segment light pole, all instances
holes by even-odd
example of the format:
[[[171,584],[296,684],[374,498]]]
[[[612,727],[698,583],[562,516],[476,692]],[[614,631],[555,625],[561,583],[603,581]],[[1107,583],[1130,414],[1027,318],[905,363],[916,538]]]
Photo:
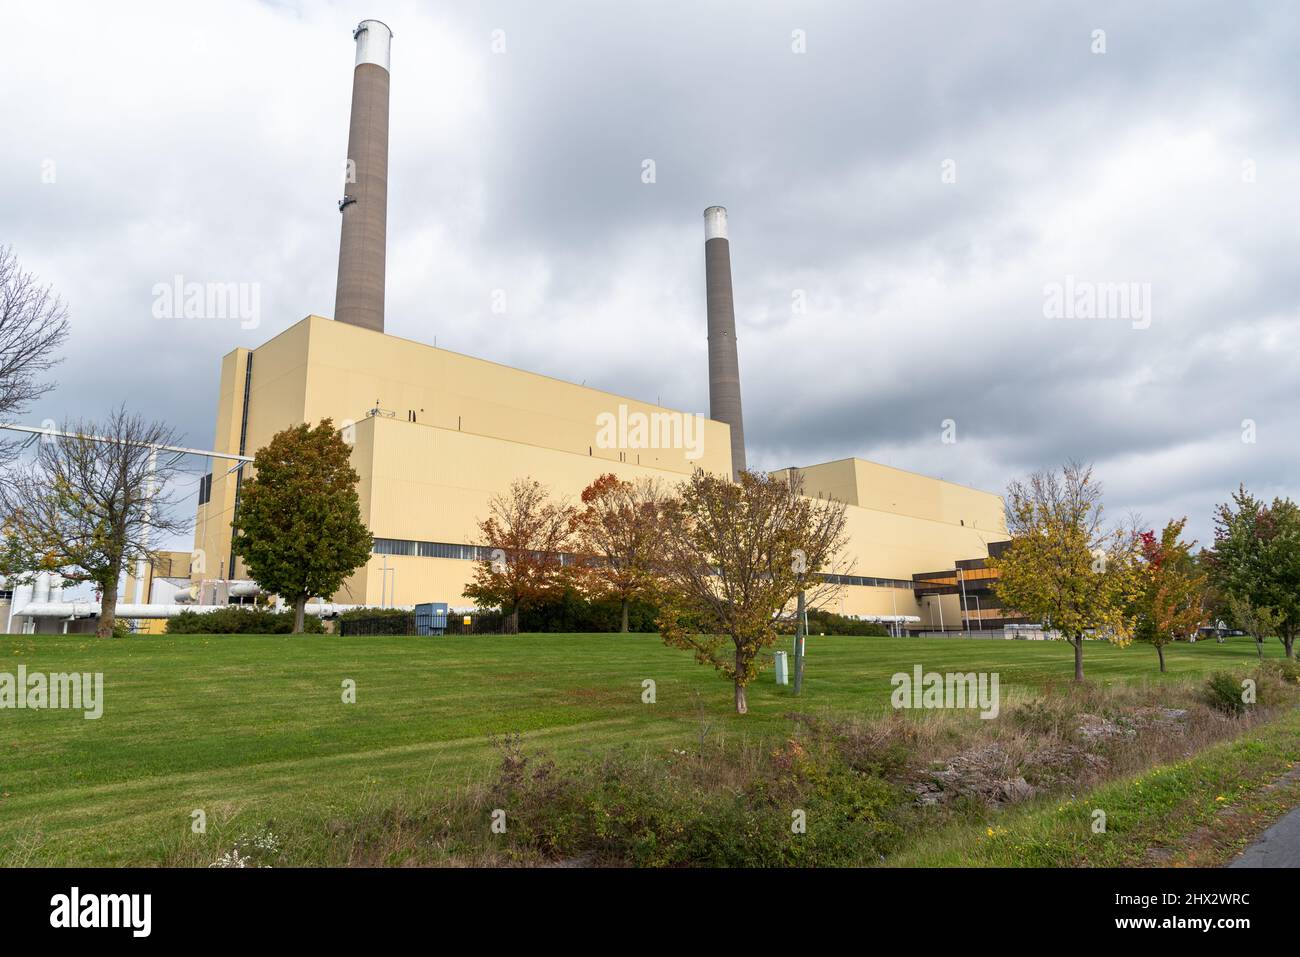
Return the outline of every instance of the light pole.
[[[966,592],[963,569],[957,567],[957,572],[961,588],[962,604],[962,615],[964,632],[969,638],[968,603],[966,596]]]
[[[806,637],[806,600],[804,591],[800,590],[797,597],[796,616],[795,651],[793,673],[793,692],[795,696],[801,695],[804,667],[804,661]]]

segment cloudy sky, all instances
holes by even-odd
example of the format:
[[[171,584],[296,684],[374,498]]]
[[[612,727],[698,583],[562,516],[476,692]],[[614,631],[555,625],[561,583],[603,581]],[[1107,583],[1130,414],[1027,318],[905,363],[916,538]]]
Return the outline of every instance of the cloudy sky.
[[[68,301],[74,326],[56,389],[28,419],[93,416],[118,401],[172,422],[196,446],[211,443],[220,356],[238,345],[255,346],[309,313],[332,315],[355,22],[373,16],[393,27],[388,300],[388,332],[690,411],[707,411],[702,209],[716,203],[728,208],[750,464],[767,469],[855,455],[1000,492],[1010,478],[1075,457],[1096,463],[1113,516],[1136,510],[1153,523],[1187,513],[1191,535],[1207,540],[1212,509],[1242,480],[1257,493],[1300,495],[1294,469],[1299,424],[1296,233],[1300,217],[1300,23],[1285,3],[716,2],[320,3],[5,3],[6,51],[0,63],[0,239]],[[254,284],[261,322],[154,318],[154,285],[173,280]],[[1131,291],[1128,302],[1087,296],[1106,289]],[[506,313],[492,312],[494,290],[505,291]]]

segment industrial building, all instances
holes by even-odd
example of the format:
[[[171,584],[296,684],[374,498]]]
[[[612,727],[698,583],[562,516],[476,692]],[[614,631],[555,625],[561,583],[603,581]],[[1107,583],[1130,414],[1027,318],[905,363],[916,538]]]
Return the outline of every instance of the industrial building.
[[[602,472],[680,482],[697,467],[723,475],[732,473],[731,436],[728,425],[317,316],[309,316],[257,348],[236,350],[223,359],[214,450],[251,453],[289,425],[331,418],[352,442],[363,518],[376,538],[374,555],[331,600],[339,604],[410,605],[432,599],[464,606],[463,589],[471,578],[477,522],[488,514],[488,499],[507,490],[512,480],[525,475],[572,499]],[[999,496],[857,459],[800,468],[807,494],[845,501],[854,567],[835,610],[854,615],[930,617],[915,599],[913,574],[952,565],[958,556],[987,554],[987,542],[1005,537]],[[240,474],[222,469],[214,472],[196,520],[196,581],[244,577],[229,548]],[[698,421],[703,427],[699,442],[666,447],[601,447],[602,422],[639,415],[649,422]],[[957,597],[943,598],[948,624],[962,621]]]
[[[572,499],[603,472],[630,479],[649,475],[674,484],[698,469],[732,477],[746,466],[741,382],[733,299],[728,211],[717,205],[704,211],[704,268],[710,409],[708,417],[648,403],[385,334],[384,328],[390,30],[377,20],[358,25],[349,132],[348,173],[340,202],[341,230],[334,319],[311,314],[259,345],[234,350],[222,359],[212,452],[250,457],[279,430],[331,418],[352,445],[363,518],[375,537],[373,555],[339,590],[308,609],[322,615],[347,606],[409,606],[434,600],[467,607],[464,589],[472,577],[477,523],[488,514],[490,499],[525,475]],[[988,544],[1006,538],[1001,498],[993,494],[854,458],[798,467],[807,494],[846,502],[850,553],[831,612],[891,621],[918,631],[957,626],[963,619],[961,595],[918,581],[914,576],[988,554]],[[147,597],[121,614],[155,618],[246,599],[258,591],[231,550],[231,521],[237,512],[244,468],[219,458],[200,484],[190,585]]]
[[[234,350],[222,360],[213,450],[251,455],[278,431],[299,423],[331,418],[352,444],[363,517],[375,537],[374,555],[330,600],[339,605],[406,606],[430,600],[469,605],[462,592],[473,575],[477,523],[488,514],[489,499],[525,475],[572,499],[601,473],[679,481],[697,468],[732,476],[746,465],[727,212],[722,206],[706,209],[704,246],[710,409],[708,418],[559,380],[389,335],[384,332],[384,278],[391,31],[382,23],[367,20],[358,26],[349,134],[350,177],[344,188],[335,317],[308,316],[259,346]],[[988,542],[1006,538],[999,496],[855,458],[799,468],[808,495],[833,497],[846,503],[851,553],[834,612],[907,621],[915,628],[962,622],[960,595],[918,593],[913,575],[987,553]],[[206,582],[243,579],[244,571],[231,552],[231,520],[237,508],[242,471],[220,468],[204,482],[196,523],[195,597],[204,601]]]

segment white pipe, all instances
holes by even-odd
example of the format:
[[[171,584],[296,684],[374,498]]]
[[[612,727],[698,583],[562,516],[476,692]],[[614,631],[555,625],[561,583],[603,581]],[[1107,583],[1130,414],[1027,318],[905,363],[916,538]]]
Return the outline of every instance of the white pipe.
[[[121,440],[108,437],[68,432],[56,429],[24,426],[11,423],[0,423],[0,429],[5,429],[43,436],[49,436],[75,438],[110,444],[122,444]],[[140,447],[147,447],[151,449],[235,460],[241,464],[254,462],[253,457],[224,452],[161,444],[154,444],[135,442],[127,442],[123,444]]]
[[[331,617],[346,611],[371,608],[374,606],[351,604],[319,603],[315,604],[308,603],[305,607],[305,613],[322,617]],[[411,612],[415,610],[415,605],[393,605],[386,610],[397,610]]]
[[[264,594],[263,590],[255,581],[242,580],[230,582],[228,586],[228,597],[256,597]],[[190,583],[192,584],[179,586],[177,590],[172,597],[172,602],[179,604],[190,604],[200,601],[201,583]]]
[[[82,601],[78,602],[30,602],[13,612],[13,617],[50,618],[88,618],[98,616],[101,612],[100,602]],[[232,607],[236,608],[248,606],[118,603],[116,611],[119,618],[159,619],[176,617],[185,612],[204,614]],[[310,603],[305,606],[305,612],[313,616],[330,617],[346,611],[369,607],[364,605],[325,603]],[[413,611],[415,606],[397,606],[398,610]]]

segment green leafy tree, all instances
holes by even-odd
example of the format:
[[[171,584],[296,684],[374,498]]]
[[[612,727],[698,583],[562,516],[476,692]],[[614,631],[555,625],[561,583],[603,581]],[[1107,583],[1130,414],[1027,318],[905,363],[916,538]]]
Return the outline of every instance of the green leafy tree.
[[[1179,540],[1187,519],[1170,520],[1158,538],[1152,530],[1141,533],[1139,560],[1140,591],[1134,607],[1136,639],[1153,645],[1157,651],[1160,671],[1166,672],[1164,650],[1169,643],[1195,634],[1208,617],[1203,600],[1207,577],[1199,568],[1191,550],[1195,543],[1186,543]]]
[[[306,601],[313,596],[330,597],[354,571],[367,561],[374,540],[362,520],[357,489],[358,476],[350,464],[350,448],[328,418],[313,428],[304,423],[277,433],[254,457],[255,474],[242,483],[239,508],[234,520],[234,549],[258,584],[293,604],[295,634],[302,633]]]
[[[809,603],[818,604],[838,587],[820,577],[841,554],[846,543],[844,504],[802,496],[802,480],[795,473],[788,482],[759,473],[741,472],[738,482],[698,470],[665,505],[660,557],[661,635],[667,645],[693,651],[698,662],[711,665],[733,681],[736,713],[747,714],[747,685],[759,674],[760,652],[777,642],[781,615],[803,590],[813,588],[818,593]]]
[[[1059,473],[1043,470],[1008,486],[1006,512],[1011,542],[1002,555],[989,563],[1000,575],[994,588],[1003,606],[1058,632],[1074,648],[1075,681],[1083,681],[1083,642],[1088,632],[1122,646],[1132,640],[1133,622],[1129,609],[1140,591],[1134,536],[1122,529],[1107,531],[1103,524],[1102,486],[1093,477],[1091,467],[1070,461]]]
[[[1215,581],[1226,594],[1257,609],[1270,608],[1277,616],[1276,632],[1288,658],[1295,658],[1295,640],[1300,631],[1300,508],[1289,499],[1275,498],[1270,505],[1256,498],[1241,486],[1233,496],[1233,501],[1219,506],[1215,518],[1215,542],[1212,554],[1212,570]]]

